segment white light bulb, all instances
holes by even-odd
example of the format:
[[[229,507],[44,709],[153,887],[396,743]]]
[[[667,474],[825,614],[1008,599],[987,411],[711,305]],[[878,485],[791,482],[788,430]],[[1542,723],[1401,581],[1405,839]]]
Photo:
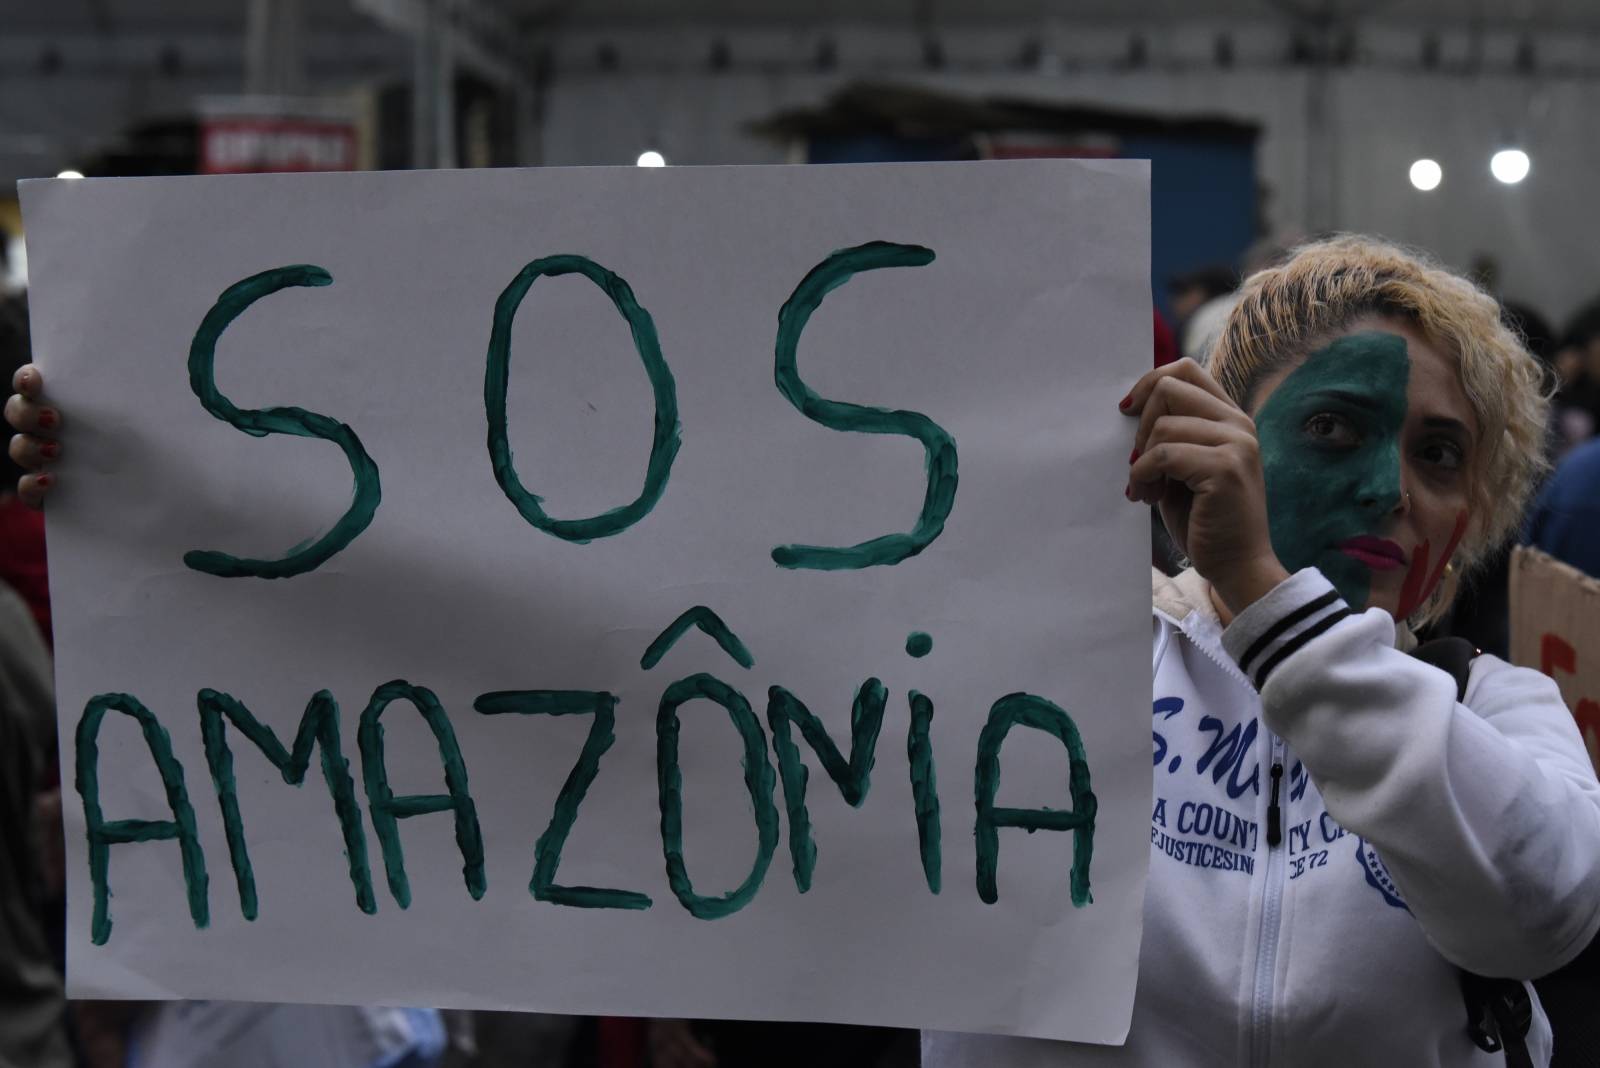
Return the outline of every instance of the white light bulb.
[[[1491,174],[1502,183],[1514,184],[1523,180],[1530,172],[1531,162],[1528,155],[1520,149],[1504,149],[1495,153],[1490,162]]]
[[[640,154],[636,162],[637,166],[644,167],[662,167],[666,165],[666,161],[660,152],[653,150],[648,150]]]
[[[81,179],[85,177],[83,173],[75,170],[62,170],[56,177],[62,179]]]
[[[1416,160],[1411,166],[1409,172],[1410,183],[1418,190],[1423,191],[1430,191],[1438,187],[1442,179],[1442,169],[1436,161],[1424,158]]]

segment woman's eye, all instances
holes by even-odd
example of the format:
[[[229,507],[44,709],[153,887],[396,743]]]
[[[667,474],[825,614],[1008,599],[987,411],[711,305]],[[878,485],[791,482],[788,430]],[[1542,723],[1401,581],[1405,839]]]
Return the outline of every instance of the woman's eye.
[[[1304,425],[1305,432],[1320,443],[1341,446],[1359,444],[1359,436],[1347,420],[1337,414],[1329,412],[1322,412],[1311,416]]]
[[[1435,441],[1424,445],[1420,452],[1420,457],[1424,462],[1443,470],[1457,471],[1464,465],[1465,457],[1463,450],[1453,442],[1443,441]]]

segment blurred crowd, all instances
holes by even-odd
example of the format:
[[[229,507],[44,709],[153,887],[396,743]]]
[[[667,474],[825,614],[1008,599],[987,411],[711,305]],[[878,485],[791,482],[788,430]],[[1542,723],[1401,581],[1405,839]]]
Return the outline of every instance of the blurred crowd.
[[[0,1068],[202,1068],[475,1068],[743,1068],[747,1066],[828,1065],[897,1068],[917,1063],[916,1035],[888,1029],[797,1024],[645,1020],[362,1007],[66,1001],[64,994],[64,852],[50,645],[51,625],[42,517],[22,506],[12,491],[20,472],[7,462],[0,483],[0,850]],[[1503,300],[1504,315],[1547,368],[1553,404],[1547,444],[1552,473],[1529,515],[1521,537],[1592,573],[1600,573],[1600,539],[1584,536],[1600,516],[1600,307],[1599,296],[1557,329],[1532,306]],[[1240,266],[1207,267],[1170,280],[1170,319],[1156,314],[1156,362],[1187,356],[1203,364],[1227,317],[1242,276],[1283,256],[1283,245],[1264,243],[1248,251]],[[1503,656],[1508,642],[1506,572],[1509,544],[1441,626]],[[26,295],[0,292],[0,382],[30,357]],[[1175,572],[1179,561],[1156,521],[1156,566]],[[1491,293],[1499,284],[1487,263],[1479,280]]]

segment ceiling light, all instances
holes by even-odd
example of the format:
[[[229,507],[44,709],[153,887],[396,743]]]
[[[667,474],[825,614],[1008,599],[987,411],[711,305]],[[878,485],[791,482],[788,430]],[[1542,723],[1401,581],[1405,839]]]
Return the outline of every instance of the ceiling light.
[[[1530,170],[1531,162],[1528,155],[1520,149],[1504,149],[1495,153],[1490,162],[1490,170],[1495,178],[1504,184],[1515,184],[1525,179]]]
[[[1442,169],[1436,161],[1424,158],[1416,160],[1411,166],[1409,172],[1409,178],[1412,185],[1419,191],[1431,191],[1439,185],[1442,179]]]

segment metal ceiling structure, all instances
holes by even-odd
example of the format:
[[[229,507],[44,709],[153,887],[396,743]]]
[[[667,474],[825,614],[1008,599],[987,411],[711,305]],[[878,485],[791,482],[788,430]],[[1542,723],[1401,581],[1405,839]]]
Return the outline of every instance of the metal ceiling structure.
[[[823,21],[949,25],[1042,20],[1128,24],[1147,24],[1194,18],[1240,20],[1275,19],[1291,14],[1312,19],[1380,20],[1406,24],[1506,26],[1600,30],[1600,5],[1590,0],[1202,0],[962,0],[671,0],[499,0],[500,7],[529,23],[582,25],[719,23],[808,25]]]
[[[1274,21],[1289,18],[1436,27],[1522,28],[1600,32],[1600,4],[1592,0],[1088,0],[686,0],[452,0],[441,6],[468,20],[475,11],[529,32],[567,27],[724,25],[809,27],[824,23],[937,26],[1037,22],[1155,25],[1180,20]],[[239,0],[3,0],[0,17],[7,41],[75,36],[243,33],[251,4]],[[352,4],[336,1],[304,4],[308,30],[313,33],[358,31],[369,22]],[[396,10],[429,6],[416,0],[395,0],[384,5]]]
[[[393,149],[378,165],[447,166],[482,153],[462,153],[463,133],[451,124],[471,80],[508,102],[515,134],[507,162],[596,162],[586,145],[604,143],[611,163],[624,150],[604,139],[607,125],[629,128],[623,139],[651,140],[672,107],[696,111],[686,130],[716,121],[735,129],[804,102],[793,86],[832,90],[851,81],[944,80],[975,92],[991,82],[1049,98],[1055,85],[1095,85],[1159,110],[1178,85],[1206,84],[1218,100],[1271,85],[1297,99],[1274,120],[1298,148],[1280,151],[1273,180],[1297,192],[1291,222],[1313,228],[1340,222],[1338,120],[1332,86],[1409,86],[1476,111],[1488,137],[1505,138],[1532,124],[1561,130],[1569,187],[1587,182],[1588,101],[1600,90],[1600,0],[0,0],[0,217],[13,179],[55,173],[120,145],[140,125],[193,117],[197,99],[249,93],[381,98],[398,119],[381,127]],[[728,146],[695,133],[704,147],[698,162],[723,162]],[[1439,127],[1451,125],[1453,103],[1436,108]],[[723,102],[718,95],[745,94],[752,107]],[[1552,99],[1565,102],[1543,119]],[[1131,91],[1145,79],[1151,94]]]
[[[1600,0],[0,0],[0,157],[37,160],[28,173],[107,135],[110,111],[121,121],[172,106],[185,93],[306,93],[381,82],[412,85],[412,160],[419,165],[451,165],[453,158],[448,126],[455,75],[463,70],[502,87],[531,116],[541,88],[568,74],[603,76],[617,68],[674,72],[732,68],[810,70],[824,65],[876,75],[943,64],[977,73],[1034,64],[1043,73],[1071,47],[1093,50],[1088,62],[1114,68],[1179,65],[1416,67],[1443,53],[1440,70],[1500,69],[1565,73],[1600,80]],[[868,50],[836,48],[832,35],[846,30],[873,43]],[[1406,43],[1384,50],[1379,31],[1397,31]]]

